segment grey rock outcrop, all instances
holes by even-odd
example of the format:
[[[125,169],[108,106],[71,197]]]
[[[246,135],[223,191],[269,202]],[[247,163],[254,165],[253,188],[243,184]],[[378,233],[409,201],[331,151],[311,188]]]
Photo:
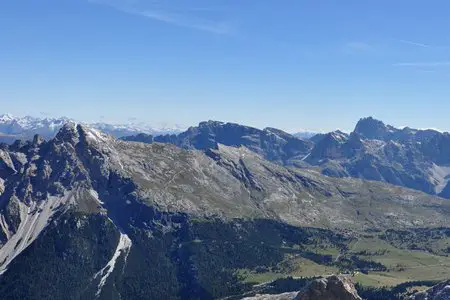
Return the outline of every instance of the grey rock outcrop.
[[[301,291],[298,294],[295,298],[295,300],[363,300],[358,294],[356,290],[352,281],[348,277],[340,276],[331,276],[327,278],[318,279],[313,281]]]

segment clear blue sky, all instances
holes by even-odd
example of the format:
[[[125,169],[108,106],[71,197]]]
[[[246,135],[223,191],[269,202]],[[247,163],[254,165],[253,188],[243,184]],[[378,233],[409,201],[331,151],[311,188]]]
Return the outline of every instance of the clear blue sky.
[[[272,126],[291,131],[304,129],[325,131],[338,128],[350,131],[360,117],[371,115],[397,126],[428,127],[450,130],[449,114],[450,110],[450,1],[398,0],[308,0],[221,0],[0,0],[0,111],[21,115],[36,115],[67,116],[85,121],[104,120],[114,122],[126,122],[130,117],[153,124],[164,121],[189,125],[208,119],[237,122],[259,127]]]

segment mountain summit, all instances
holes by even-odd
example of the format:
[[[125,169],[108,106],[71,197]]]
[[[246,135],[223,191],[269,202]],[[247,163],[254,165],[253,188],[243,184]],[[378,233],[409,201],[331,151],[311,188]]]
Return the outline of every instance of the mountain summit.
[[[368,117],[360,120],[348,139],[336,138],[336,134],[332,133],[314,138],[315,144],[311,153],[305,161],[321,168],[323,174],[339,177],[353,177],[386,182],[423,191],[430,194],[436,194],[446,198],[450,197],[450,187],[449,183],[450,173],[450,134],[431,130],[418,130],[407,127],[400,129],[385,124],[381,121]]]
[[[373,139],[384,140],[389,137],[389,134],[391,134],[396,130],[391,126],[387,126],[381,121],[375,119],[370,117],[360,119],[355,128],[353,132],[360,134],[364,138],[369,139]]]

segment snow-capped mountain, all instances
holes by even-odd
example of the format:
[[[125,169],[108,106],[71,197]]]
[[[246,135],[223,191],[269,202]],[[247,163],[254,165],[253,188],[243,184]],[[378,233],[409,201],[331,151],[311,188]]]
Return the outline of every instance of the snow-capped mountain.
[[[171,125],[167,123],[163,123],[154,125],[150,125],[142,122],[138,123],[118,124],[98,123],[87,124],[91,127],[95,128],[112,135],[116,137],[120,137],[142,133],[149,134],[156,136],[158,135],[179,133],[185,130],[187,128],[177,124]]]
[[[78,123],[83,123],[66,117],[54,118],[41,118],[29,116],[22,117],[18,117],[8,114],[0,115],[0,141],[4,141],[9,142],[16,139],[31,139],[36,133],[47,138],[52,138],[59,130],[63,125],[70,121]],[[92,124],[85,124],[91,127],[96,128],[114,136],[119,137],[143,133],[155,135],[174,133],[180,132],[186,128],[179,125],[159,124],[156,126],[152,126],[148,124],[142,123],[116,124],[100,123],[94,123]]]
[[[8,135],[27,135],[28,132],[35,134],[39,134],[45,136],[52,136],[66,123],[71,119],[65,117],[59,118],[38,118],[29,116],[21,117],[16,117],[9,114],[0,115],[0,133]]]

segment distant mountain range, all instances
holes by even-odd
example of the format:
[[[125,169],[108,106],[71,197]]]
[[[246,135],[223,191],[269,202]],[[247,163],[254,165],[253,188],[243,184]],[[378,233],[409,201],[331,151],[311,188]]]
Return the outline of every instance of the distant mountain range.
[[[14,116],[10,114],[2,114],[0,117],[0,142],[13,142],[17,139],[32,139],[36,133],[46,138],[52,138],[64,124],[70,121],[78,123],[83,123],[66,117],[54,118],[42,118],[29,116],[21,117]],[[141,122],[132,122],[125,124],[115,124],[99,122],[93,123],[85,123],[85,125],[95,128],[119,138],[119,137],[143,134],[154,136],[179,133],[185,130],[187,127],[181,125],[164,123],[156,125],[151,125]],[[307,139],[317,134],[316,132],[306,131],[303,131],[292,134],[297,137]]]
[[[401,129],[385,124],[381,121],[369,117],[361,119],[351,133],[337,131],[312,135],[311,132],[291,134],[275,128],[259,129],[238,124],[213,121],[203,122],[182,132],[180,126],[158,128],[140,124],[117,125],[102,123],[87,124],[88,126],[127,141],[170,143],[185,149],[195,149],[200,150],[217,149],[219,144],[235,147],[243,146],[269,160],[285,166],[316,169],[325,175],[336,177],[353,177],[384,182],[415,189],[434,195],[450,198],[450,134],[431,129],[421,130],[405,127]],[[32,139],[36,133],[47,139],[52,138],[65,123],[73,121],[67,118],[43,118],[25,117],[19,118],[8,115],[0,115],[0,142],[11,143],[18,139]]]
[[[401,130],[370,117],[361,119],[357,124],[354,131],[349,134],[341,131],[336,131],[324,134],[317,134],[309,138],[300,138],[277,129],[267,128],[262,130],[238,124],[213,121],[203,122],[195,127],[190,127],[187,131],[177,134],[158,136],[138,136],[124,137],[125,140],[132,141],[170,143],[186,149],[217,149],[219,144],[236,147],[244,146],[271,161],[276,162],[285,166],[316,169],[325,175],[336,177],[353,177],[384,182],[415,189],[434,195],[450,198],[450,134],[432,130],[419,130],[406,127]]]
[[[16,117],[9,114],[0,115],[0,142],[10,143],[17,139],[32,139],[35,134],[38,134],[48,139],[54,137],[55,135],[63,125],[70,121],[76,122],[75,120],[64,117],[58,118],[40,118],[28,116],[22,117]],[[141,123],[116,124],[98,123],[85,124],[91,127],[112,135],[116,137],[120,137],[142,133],[156,135],[180,132],[186,128],[179,125],[172,125],[162,124],[159,126],[153,126]]]

